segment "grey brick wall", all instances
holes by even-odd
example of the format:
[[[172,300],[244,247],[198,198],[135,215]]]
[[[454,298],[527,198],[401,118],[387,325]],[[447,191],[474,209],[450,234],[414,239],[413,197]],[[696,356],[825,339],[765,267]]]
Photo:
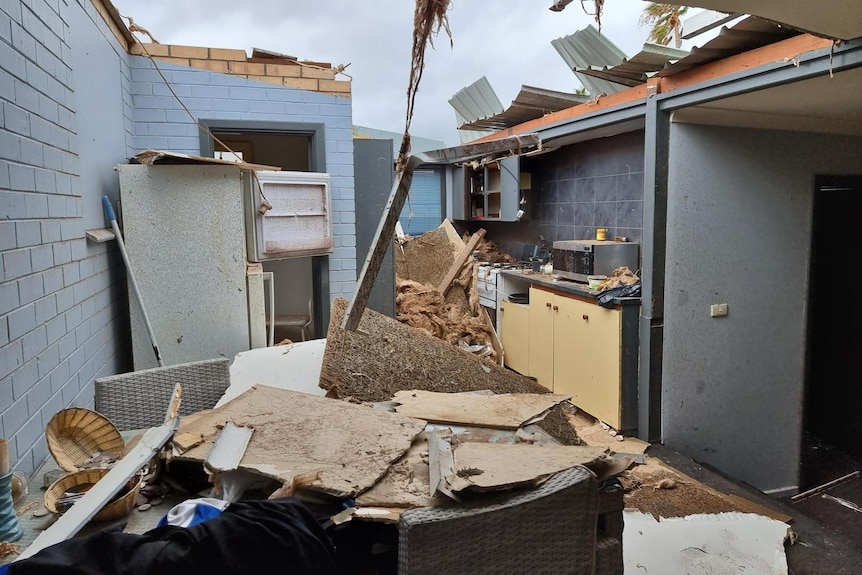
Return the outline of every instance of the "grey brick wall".
[[[0,1],[0,436],[9,439],[12,467],[30,473],[49,456],[43,431],[55,412],[70,405],[93,406],[93,377],[115,373],[123,356],[123,338],[115,337],[126,317],[122,263],[113,244],[88,245],[85,238],[86,223],[105,222],[99,215],[101,195],[109,192],[112,167],[130,151],[132,124],[130,81],[126,57],[89,0]],[[73,62],[84,64],[98,54],[126,72],[115,83],[118,89],[106,91],[77,75]],[[92,151],[82,134],[81,125],[91,126],[97,120],[99,129],[117,133],[120,144],[113,158]],[[78,116],[82,100],[93,108],[122,110],[121,114],[96,119]],[[110,174],[99,182],[92,175],[99,172]]]
[[[229,75],[159,62],[159,67],[181,100],[197,119],[296,122],[325,125],[325,153],[326,171],[330,174],[334,249],[330,257],[330,299],[352,296],[357,276],[353,180],[352,107],[350,99],[272,85]],[[192,119],[172,95],[150,60],[144,57],[130,56],[131,90],[135,117],[133,146],[139,151],[154,148],[196,155],[201,154],[199,130]]]

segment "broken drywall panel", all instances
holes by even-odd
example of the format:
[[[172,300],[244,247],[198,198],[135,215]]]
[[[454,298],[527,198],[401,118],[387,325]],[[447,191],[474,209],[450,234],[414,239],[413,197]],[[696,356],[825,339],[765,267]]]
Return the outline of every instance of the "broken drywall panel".
[[[330,321],[319,385],[334,396],[368,402],[387,401],[398,391],[416,389],[440,392],[458,392],[489,389],[495,393],[548,393],[548,390],[533,380],[491,362],[479,359],[469,353],[429,335],[425,331],[405,325],[394,319],[369,309],[365,311],[358,332],[341,329],[341,319],[347,304],[346,300],[338,297],[332,304]]]
[[[323,396],[323,391],[318,385],[325,346],[325,338],[283,345],[278,345],[247,350],[236,354],[230,366],[230,385],[215,406],[219,407],[233,399],[254,385],[263,385]]]
[[[784,543],[788,535],[788,526],[783,522],[756,514],[736,513],[700,514],[657,520],[651,515],[627,508],[624,512],[625,528],[623,532],[624,568],[625,573],[659,573],[663,575],[688,575],[692,573],[708,573],[712,575],[737,575],[741,573],[756,573],[760,575],[786,575],[788,571]]]
[[[427,420],[436,423],[446,423],[505,429],[518,429],[529,421],[545,413],[556,405],[571,398],[571,395],[525,393],[490,395],[479,395],[444,393],[420,390],[398,391],[392,399],[399,404],[395,409],[397,413]]]
[[[418,436],[405,454],[396,462],[391,465],[384,476],[371,488],[358,496],[355,501],[358,507],[408,508],[428,507],[436,504],[440,501],[441,495],[434,496],[431,490],[431,477],[429,463],[429,432],[424,432]]]
[[[424,429],[426,421],[347,402],[266,386],[254,386],[236,398],[188,423],[184,422],[179,431],[205,437],[204,442],[179,455],[178,459],[204,461],[221,426],[227,423],[255,428],[238,469],[253,471],[288,484],[296,477],[318,477],[306,488],[341,497],[354,497],[376,483],[383,475],[391,463],[398,460],[410,446],[414,438]]]
[[[450,489],[455,492],[470,488],[476,490],[497,490],[538,483],[558,472],[579,465],[589,467],[591,463],[608,457],[608,450],[598,447],[576,446],[544,446],[528,444],[501,444],[468,442],[458,444],[453,450],[455,465],[455,473],[445,477]]]

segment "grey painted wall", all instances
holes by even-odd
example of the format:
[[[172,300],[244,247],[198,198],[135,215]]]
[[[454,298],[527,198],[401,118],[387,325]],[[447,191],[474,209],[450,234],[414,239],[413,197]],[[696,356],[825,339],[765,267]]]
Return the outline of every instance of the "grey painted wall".
[[[665,294],[662,417],[665,444],[767,492],[795,488],[800,453],[808,262],[815,174],[858,173],[862,164],[862,141],[844,137],[673,124],[671,132],[667,243],[667,277]],[[729,316],[710,319],[710,304],[728,303]]]
[[[220,120],[259,122],[293,122],[325,125],[325,154],[326,170],[330,175],[334,251],[329,257],[330,302],[337,297],[352,298],[356,280],[356,242],[354,209],[353,172],[352,107],[350,99],[320,93],[285,88],[228,75],[164,63],[158,63],[176,93],[197,119],[203,119],[213,126]],[[130,56],[135,128],[134,146],[137,150],[162,149],[195,155],[200,154],[199,128],[171,94],[150,60],[144,57]]]
[[[112,190],[113,165],[128,152],[125,136],[131,128],[125,55],[89,0],[36,0],[0,3],[0,237],[3,270],[0,274],[0,436],[9,439],[11,466],[30,474],[48,455],[43,431],[55,412],[70,405],[93,406],[93,378],[117,372],[124,339],[117,336],[126,324],[123,293],[124,272],[114,244],[88,245],[84,232],[88,227],[105,227],[99,203],[102,194]]]

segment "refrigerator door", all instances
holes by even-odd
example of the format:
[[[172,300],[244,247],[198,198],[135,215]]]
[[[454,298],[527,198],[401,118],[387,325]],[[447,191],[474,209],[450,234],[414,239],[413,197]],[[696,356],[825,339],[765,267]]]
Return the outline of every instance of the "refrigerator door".
[[[232,360],[236,354],[249,349],[249,296],[246,276],[245,241],[241,179],[239,167],[220,165],[118,165],[120,184],[120,202],[125,243],[132,268],[165,365],[222,357]],[[157,363],[138,305],[130,293],[129,302],[134,370],[156,367]]]

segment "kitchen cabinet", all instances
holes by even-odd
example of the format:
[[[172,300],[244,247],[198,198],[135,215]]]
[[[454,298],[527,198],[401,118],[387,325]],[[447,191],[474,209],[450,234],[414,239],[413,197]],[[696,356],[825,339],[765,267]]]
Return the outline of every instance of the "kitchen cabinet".
[[[553,309],[555,296],[551,292],[530,287],[530,322],[528,334],[531,345],[530,352],[530,376],[535,377],[540,384],[552,391],[555,391],[554,378],[554,322],[556,314]]]
[[[500,302],[501,325],[500,336],[504,351],[504,365],[524,375],[529,375],[530,347],[529,329],[530,321],[530,305],[514,303],[506,299]]]
[[[518,214],[521,209],[523,196],[531,187],[531,178],[529,173],[520,171],[520,157],[512,156],[476,168],[465,166],[461,172],[463,180],[463,189],[464,219],[475,220],[518,221],[522,219]],[[462,189],[460,184],[455,187],[455,194]],[[461,214],[461,209],[454,209],[452,214]],[[454,202],[458,203],[456,195]]]
[[[530,375],[537,378],[538,382],[556,393],[571,395],[573,404],[617,430],[627,431],[637,427],[637,306],[600,307],[592,298],[582,297],[533,286],[530,291],[529,360]]]

